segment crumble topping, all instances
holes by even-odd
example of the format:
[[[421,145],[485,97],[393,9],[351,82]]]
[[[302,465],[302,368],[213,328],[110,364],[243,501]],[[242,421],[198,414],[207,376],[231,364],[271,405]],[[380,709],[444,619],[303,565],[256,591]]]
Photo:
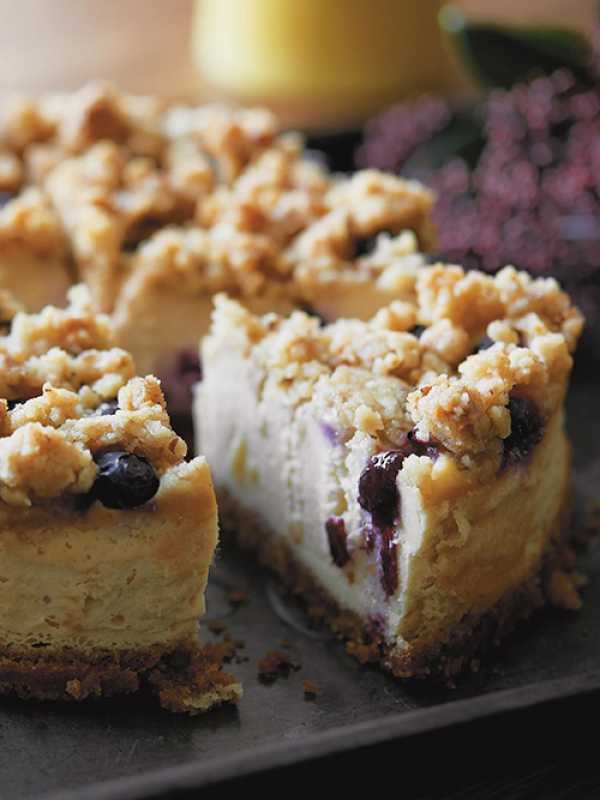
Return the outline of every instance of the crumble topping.
[[[41,255],[64,250],[66,246],[61,224],[47,197],[39,190],[35,188],[30,188],[7,202],[0,210],[0,245],[13,242],[21,242],[27,245],[34,252]]]
[[[23,181],[23,168],[20,160],[17,155],[5,149],[0,146],[0,192],[8,192],[13,193],[19,190]]]
[[[276,117],[265,109],[234,109],[217,105],[207,105],[199,107],[188,107],[180,106],[172,108],[166,112],[163,122],[163,130],[170,140],[191,140],[197,142],[208,155],[217,159],[220,175],[226,182],[232,182],[252,159],[274,142],[279,132],[279,126]]]
[[[416,268],[413,297],[396,302],[378,312],[371,321],[341,320],[322,327],[317,319],[297,310],[285,320],[272,314],[258,318],[225,296],[216,297],[212,331],[206,345],[209,349],[224,339],[251,359],[259,379],[288,393],[290,403],[298,405],[310,399],[322,410],[323,417],[347,438],[358,433],[375,438],[380,448],[405,445],[407,433],[424,448],[429,444],[467,469],[486,461],[496,466],[513,463],[520,446],[510,438],[513,424],[524,429],[538,420],[541,427],[562,402],[572,362],[571,354],[584,320],[555,281],[534,280],[508,266],[494,278],[480,273],[465,273],[460,267],[438,264]],[[533,429],[526,434],[533,443],[540,433]]]
[[[101,82],[93,82],[72,93],[57,93],[47,94],[35,100],[23,95],[9,96],[3,104],[0,117],[0,136],[14,151],[23,152],[30,146],[42,144],[51,146],[64,153],[80,153],[98,140],[109,139],[127,144],[131,151],[138,154],[155,154],[161,145],[160,127],[162,104],[157,98],[130,95],[119,92],[109,84]]]
[[[65,310],[48,307],[38,314],[29,315],[17,310],[5,293],[0,294],[0,307],[12,321],[9,333],[0,337],[0,399],[0,440],[0,499],[9,504],[25,506],[67,494],[84,494],[90,491],[97,474],[95,456],[107,450],[118,450],[145,458],[159,476],[186,456],[186,445],[171,428],[159,381],[155,377],[137,378],[130,354],[114,347],[108,317],[93,313],[88,291],[80,285],[69,293],[70,304]],[[115,399],[116,403],[110,413],[98,413],[102,401]]]
[[[143,282],[136,282],[135,270],[148,268],[153,280],[158,276],[157,264],[146,265],[165,244],[174,258],[160,258],[161,281],[179,286],[179,261],[188,260],[186,275],[193,285],[209,292],[225,290],[246,297],[271,291],[284,292],[294,303],[310,303],[324,281],[378,281],[381,287],[401,297],[414,291],[414,269],[423,259],[416,251],[417,239],[424,248],[431,243],[429,216],[433,196],[419,184],[369,169],[350,177],[335,176],[306,157],[300,137],[281,132],[276,117],[263,109],[231,109],[219,106],[165,107],[159,100],[120,93],[107,83],[93,83],[71,94],[48,94],[38,99],[13,97],[4,102],[0,114],[0,190],[36,186],[35,214],[17,216],[16,203],[25,201],[25,196],[8,204],[0,234],[40,246],[69,248],[80,276],[90,286],[96,308],[109,312],[128,283],[143,293]],[[166,239],[159,239],[155,249],[142,253],[143,245],[162,235],[165,225],[174,228]],[[201,255],[188,259],[188,246],[195,248],[202,238]],[[192,263],[201,274],[193,277]],[[411,229],[416,235],[398,235]],[[189,237],[191,231],[205,236]]]

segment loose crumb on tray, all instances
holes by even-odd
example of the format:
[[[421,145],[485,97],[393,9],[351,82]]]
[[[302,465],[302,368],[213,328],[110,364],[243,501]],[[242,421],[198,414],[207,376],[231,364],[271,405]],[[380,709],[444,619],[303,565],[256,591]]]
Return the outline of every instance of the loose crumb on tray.
[[[314,699],[320,695],[322,690],[320,686],[316,682],[306,678],[303,682],[303,688],[304,694],[307,699]]]
[[[258,676],[262,683],[272,683],[279,677],[287,677],[291,670],[297,671],[302,666],[297,662],[287,653],[277,650],[273,650],[268,652],[258,663]]]

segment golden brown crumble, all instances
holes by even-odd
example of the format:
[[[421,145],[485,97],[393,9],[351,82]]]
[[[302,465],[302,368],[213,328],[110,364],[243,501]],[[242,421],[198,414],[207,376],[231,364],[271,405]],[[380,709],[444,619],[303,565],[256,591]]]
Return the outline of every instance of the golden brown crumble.
[[[0,337],[0,399],[0,440],[0,498],[11,505],[28,505],[68,493],[77,494],[89,491],[97,471],[92,455],[107,448],[119,449],[146,456],[160,475],[185,457],[186,445],[171,428],[159,381],[151,376],[144,378],[136,377],[131,355],[114,347],[108,317],[93,313],[88,291],[80,286],[71,290],[67,309],[47,308],[35,316],[19,312],[13,315],[10,333]],[[117,408],[114,414],[99,415],[95,412],[101,401],[117,399]],[[14,311],[5,297],[2,306]]]
[[[194,108],[180,106],[169,109],[163,119],[163,130],[169,140],[189,140],[197,142],[208,155],[217,160],[220,174],[226,182],[232,182],[255,156],[273,143],[279,132],[278,120],[265,109],[233,109],[216,105],[208,105]]]
[[[212,332],[205,347],[214,347],[223,339],[252,359],[257,375],[287,393],[291,403],[298,404],[311,400],[348,433],[357,432],[379,439],[383,446],[400,441],[411,428],[419,441],[432,442],[467,468],[486,459],[499,463],[503,440],[511,433],[509,401],[513,394],[532,400],[544,423],[561,404],[572,363],[571,354],[584,320],[555,281],[534,280],[508,266],[494,278],[477,272],[465,273],[460,267],[439,265],[419,267],[416,272],[413,299],[400,300],[379,311],[371,321],[341,320],[321,327],[318,320],[298,311],[285,320],[270,314],[259,319],[237,303],[220,295],[216,298]],[[484,333],[493,341],[486,350],[477,348]],[[422,327],[413,330],[416,321]]]
[[[0,247],[5,243],[22,242],[35,253],[42,255],[59,252],[66,248],[66,243],[59,218],[53,209],[47,197],[39,190],[35,188],[29,188],[8,202],[0,211]]]
[[[0,191],[13,193],[19,190],[23,181],[23,169],[22,164],[18,156],[14,153],[5,149],[0,146]]]
[[[208,292],[224,290],[245,297],[281,292],[295,304],[310,303],[325,280],[377,280],[385,290],[402,298],[405,289],[414,292],[414,269],[421,261],[414,236],[396,236],[406,229],[414,230],[422,247],[431,243],[430,220],[431,194],[419,184],[369,169],[350,178],[337,177],[306,157],[300,137],[282,133],[275,117],[263,109],[231,109],[219,106],[167,107],[155,98],[131,96],[103,83],[93,83],[72,94],[50,94],[34,100],[22,96],[7,99],[0,114],[0,184],[13,191],[24,185],[37,185],[39,206],[44,191],[47,217],[54,207],[55,239],[46,243],[49,248],[64,231],[79,275],[91,288],[94,302],[99,310],[111,311],[122,290],[144,292],[146,281],[137,279],[135,272],[148,270],[150,277],[178,287],[182,261],[190,288]],[[22,239],[23,221],[7,215],[4,235]],[[360,253],[360,241],[381,234],[372,252]],[[27,237],[41,240],[41,220]],[[138,245],[159,237],[156,247],[146,250]],[[166,238],[160,238],[165,226],[176,226]],[[165,246],[172,257],[156,256]]]
[[[136,154],[155,154],[162,144],[160,127],[163,104],[156,98],[129,95],[119,92],[107,83],[95,82],[86,85],[76,92],[48,94],[36,100],[20,94],[9,97],[3,103],[0,118],[0,137],[14,150],[21,153],[31,146],[38,144],[50,145],[65,153],[81,152],[97,141],[108,139],[124,143]]]

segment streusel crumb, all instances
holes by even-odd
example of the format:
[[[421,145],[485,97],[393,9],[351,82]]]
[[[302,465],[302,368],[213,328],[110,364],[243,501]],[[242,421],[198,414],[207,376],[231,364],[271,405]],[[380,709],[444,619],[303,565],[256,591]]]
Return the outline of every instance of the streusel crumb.
[[[533,442],[562,401],[572,361],[570,353],[583,326],[583,318],[555,282],[537,281],[509,267],[493,277],[451,266],[422,264],[414,269],[414,292],[378,312],[370,322],[343,319],[323,327],[317,319],[299,311],[284,319],[269,314],[259,319],[225,297],[216,298],[212,332],[205,347],[224,338],[251,357],[258,377],[286,392],[293,406],[311,399],[347,438],[356,432],[377,439],[383,448],[403,442],[410,431],[413,441],[455,458],[462,469],[482,465],[482,459],[498,466],[502,458],[510,460],[501,443],[511,435],[513,413],[525,415]]]
[[[7,242],[22,242],[35,253],[42,255],[52,253],[61,252],[66,249],[66,242],[59,218],[53,209],[48,199],[39,189],[30,188],[8,202],[0,211],[0,247]]]
[[[62,496],[86,493],[93,484],[97,470],[93,456],[106,450],[121,450],[145,457],[159,476],[186,457],[186,444],[172,431],[159,381],[151,376],[144,378],[134,377],[135,369],[130,354],[114,347],[108,317],[93,313],[88,291],[80,286],[70,290],[70,306],[65,309],[48,307],[38,314],[28,315],[15,309],[6,293],[0,294],[0,303],[11,323],[10,332],[0,338],[0,399],[0,440],[0,498],[8,504],[25,506]],[[110,413],[98,412],[101,402],[113,401]]]

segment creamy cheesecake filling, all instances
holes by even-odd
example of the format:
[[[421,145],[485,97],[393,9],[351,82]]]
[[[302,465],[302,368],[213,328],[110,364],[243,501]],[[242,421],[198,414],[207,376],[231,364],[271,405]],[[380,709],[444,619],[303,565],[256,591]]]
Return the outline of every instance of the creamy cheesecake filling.
[[[547,422],[542,440],[521,463],[503,468],[491,479],[475,488],[443,453],[435,462],[428,496],[411,480],[415,464],[426,456],[411,455],[405,458],[396,480],[399,513],[385,532],[378,531],[371,517],[358,503],[358,488],[362,470],[376,450],[375,439],[357,432],[348,442],[332,423],[319,417],[310,401],[295,407],[284,394],[262,385],[250,362],[234,350],[213,349],[204,347],[205,377],[197,389],[195,404],[197,443],[210,460],[217,487],[223,489],[243,507],[256,510],[268,531],[286,541],[295,557],[340,608],[354,612],[400,650],[410,644],[429,645],[470,614],[482,614],[535,573],[555,529],[568,485],[568,452],[561,409]],[[336,524],[342,530],[342,559],[335,549]]]
[[[0,644],[46,654],[66,648],[86,654],[96,651],[135,650],[157,646],[172,647],[197,640],[197,620],[204,610],[204,591],[216,541],[216,510],[207,463],[199,458],[170,469],[163,477],[158,492],[150,505],[129,511],[111,510],[97,503],[86,512],[63,512],[43,506],[21,509],[0,507]]]

